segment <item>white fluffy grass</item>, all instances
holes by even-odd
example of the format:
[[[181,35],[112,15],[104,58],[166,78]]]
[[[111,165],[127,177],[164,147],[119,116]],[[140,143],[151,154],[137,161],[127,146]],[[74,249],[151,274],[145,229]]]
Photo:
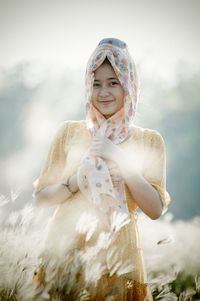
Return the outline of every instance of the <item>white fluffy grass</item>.
[[[200,262],[199,258],[200,252],[200,216],[188,221],[175,221],[170,213],[166,213],[161,219],[154,221],[151,220],[143,214],[139,214],[139,224],[141,235],[141,239],[148,277],[151,286],[152,292],[159,292],[155,300],[179,300],[183,301],[190,300],[195,293],[200,291]],[[5,289],[15,292],[20,300],[48,300],[49,296],[48,291],[48,285],[43,289],[35,290],[32,284],[32,280],[34,272],[39,263],[38,257],[42,250],[43,246],[43,242],[46,235],[46,228],[49,218],[45,214],[45,210],[39,210],[35,208],[30,204],[26,205],[23,209],[5,215],[4,208],[8,202],[12,201],[2,195],[0,198],[0,214],[1,218],[0,229],[0,290]],[[102,248],[109,247],[111,241],[109,235],[102,233],[99,238],[97,245],[90,249],[84,254],[77,250],[71,258],[68,253],[68,268],[75,273],[80,267],[84,265],[86,270],[86,280],[96,282],[104,270],[104,267],[98,264],[98,261],[92,263],[92,258],[97,257]],[[191,288],[185,289],[178,297],[171,290],[171,283],[176,279],[179,272],[184,272],[193,276],[195,280],[196,286],[195,290]],[[82,216],[82,219],[78,221],[76,231],[81,232],[89,240],[98,223],[93,216]],[[52,281],[56,281],[57,286],[62,288],[64,281],[62,277],[56,278],[61,261],[51,261],[47,267],[48,273],[47,282],[50,286]],[[115,253],[116,250],[111,249],[108,258],[110,258],[109,264],[114,273],[120,274],[127,271],[132,268],[130,262],[120,263],[116,260]],[[115,219],[115,229],[120,229],[124,220],[119,218],[119,223]],[[87,299],[87,292],[83,289],[80,293],[80,300]],[[67,290],[73,290],[73,276],[68,282]],[[59,300],[58,296],[53,300]]]

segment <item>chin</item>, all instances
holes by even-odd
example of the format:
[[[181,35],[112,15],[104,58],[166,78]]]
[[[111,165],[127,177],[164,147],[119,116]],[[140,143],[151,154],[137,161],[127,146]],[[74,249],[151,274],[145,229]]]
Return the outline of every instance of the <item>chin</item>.
[[[101,114],[105,116],[110,116],[115,114],[118,110],[112,110],[114,109],[110,110],[102,110],[102,108],[100,109],[101,108],[98,109]]]
[[[110,113],[106,112],[107,113],[101,112],[102,115],[106,118],[108,118],[115,114],[117,112],[108,112]]]
[[[106,119],[110,118],[113,114],[109,115],[106,115],[102,114]]]
[[[110,108],[110,109],[109,111],[107,107],[107,110],[102,109],[102,107],[97,106],[99,105],[93,104],[96,109],[107,119],[113,115],[119,110],[121,109],[119,108]]]

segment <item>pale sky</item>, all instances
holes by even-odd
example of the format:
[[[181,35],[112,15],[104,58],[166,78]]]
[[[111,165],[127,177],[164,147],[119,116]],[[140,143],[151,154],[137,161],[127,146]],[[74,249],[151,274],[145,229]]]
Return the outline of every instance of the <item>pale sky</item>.
[[[132,0],[75,0],[71,1],[67,0],[0,0],[0,66],[7,67],[24,60],[45,62],[68,68],[79,69],[85,66],[90,55],[100,40],[105,37],[116,37],[125,40],[137,64],[141,64],[140,69],[144,68],[146,72],[160,74],[164,77],[171,74],[177,63],[186,62],[193,68],[200,68],[199,54],[200,50],[199,32],[200,24],[199,14],[200,10],[200,0]]]

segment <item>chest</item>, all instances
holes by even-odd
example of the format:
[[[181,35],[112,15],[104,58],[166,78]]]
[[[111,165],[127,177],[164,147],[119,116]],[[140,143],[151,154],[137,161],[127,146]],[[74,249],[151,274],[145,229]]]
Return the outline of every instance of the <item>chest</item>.
[[[65,163],[67,173],[72,174],[77,170],[82,158],[89,148],[90,145],[92,141],[91,135],[90,135],[89,131],[85,130],[81,130],[77,128],[78,129],[74,129],[70,137],[66,142],[65,148],[66,160],[66,165]]]
[[[66,171],[69,175],[75,173],[78,168],[84,155],[86,154],[92,142],[92,137],[90,133],[87,129],[82,130],[78,129],[75,129],[72,134],[70,139],[67,141],[65,150],[66,154],[66,165],[67,170]],[[135,139],[131,136],[121,144],[118,144],[118,146],[123,152],[126,157],[130,162],[130,164],[136,165],[142,170],[144,159],[144,148],[142,139]]]

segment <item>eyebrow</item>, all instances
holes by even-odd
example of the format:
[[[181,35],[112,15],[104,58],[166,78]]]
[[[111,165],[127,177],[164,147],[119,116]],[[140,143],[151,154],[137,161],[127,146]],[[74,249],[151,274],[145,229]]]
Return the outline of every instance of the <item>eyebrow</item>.
[[[118,78],[116,77],[111,77],[109,78],[105,79],[107,80],[118,80]],[[96,79],[93,81],[101,81],[97,79]]]

